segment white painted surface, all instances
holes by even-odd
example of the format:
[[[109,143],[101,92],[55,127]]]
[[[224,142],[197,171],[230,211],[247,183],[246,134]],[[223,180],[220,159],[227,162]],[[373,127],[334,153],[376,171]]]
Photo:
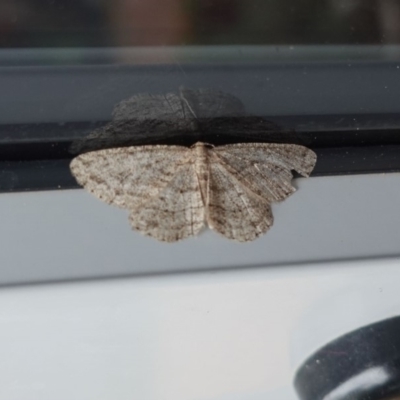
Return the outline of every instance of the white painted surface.
[[[129,225],[127,212],[107,205],[83,190],[68,190],[40,192],[0,194],[0,284],[93,277],[239,267],[315,262],[331,260],[400,255],[399,241],[400,233],[400,173],[388,174],[325,177],[295,180],[299,191],[283,202],[272,206],[275,218],[274,226],[266,235],[251,243],[241,244],[229,241],[208,230],[198,237],[173,244],[161,243],[132,231]]]
[[[333,338],[364,325],[397,314],[400,309],[400,297],[396,288],[400,276],[399,259],[317,265],[310,267],[288,267],[171,275],[172,276],[106,280],[92,282],[3,288],[0,292],[0,398],[10,400],[103,400],[171,400],[266,400],[296,400],[291,386],[295,366],[317,348]]]
[[[155,275],[144,277],[11,287],[3,286],[0,291],[0,398],[10,400],[110,400],[265,400],[296,400],[291,384],[295,370],[312,352],[338,336],[360,327],[398,314],[400,309],[398,285],[400,278],[400,258],[384,258],[399,255],[400,219],[400,174],[374,175],[301,179],[295,181],[300,190],[286,201],[274,207],[275,225],[267,235],[250,244],[235,244],[207,230],[200,237],[173,245],[160,243],[130,230],[126,212],[103,204],[82,190],[5,194],[0,194],[0,280],[2,284],[150,273]],[[157,272],[190,271],[205,270],[188,274],[157,275]],[[326,262],[347,259],[365,258],[369,261]]]

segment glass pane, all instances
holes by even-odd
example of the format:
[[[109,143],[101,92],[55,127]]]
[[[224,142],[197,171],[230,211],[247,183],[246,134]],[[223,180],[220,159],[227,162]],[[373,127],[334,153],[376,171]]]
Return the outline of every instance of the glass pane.
[[[73,2],[66,0],[3,0],[0,5],[1,47],[8,48],[123,46],[207,45],[258,44],[378,44],[399,43],[400,29],[398,22],[400,14],[400,4],[395,0],[250,0],[153,0],[143,1],[121,0],[82,0]]]
[[[60,168],[70,179],[67,164],[74,155],[74,145],[113,120],[112,112],[120,103],[136,95],[179,96],[182,90],[208,90],[235,98],[241,105],[241,112],[232,119],[232,110],[228,110],[203,131],[201,137],[160,135],[129,130],[130,144],[157,143],[174,143],[187,144],[200,139],[216,144],[245,141],[277,141],[301,143],[314,149],[320,157],[315,174],[399,170],[397,154],[399,144],[400,104],[397,99],[400,92],[400,7],[397,1],[351,0],[173,0],[81,0],[72,2],[64,0],[3,0],[0,5],[0,127],[0,159],[7,163],[23,161],[64,160]],[[20,168],[15,164],[5,164],[3,168]]]

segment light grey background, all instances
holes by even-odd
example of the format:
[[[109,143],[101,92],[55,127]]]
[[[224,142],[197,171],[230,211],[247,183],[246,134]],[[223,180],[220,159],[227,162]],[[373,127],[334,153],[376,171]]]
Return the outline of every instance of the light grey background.
[[[292,385],[294,372],[300,363],[319,347],[338,336],[364,325],[399,314],[398,284],[400,277],[400,259],[360,262],[318,263],[313,266],[246,269],[231,271],[91,282],[6,288],[0,289],[0,377],[0,398],[10,400],[172,400],[297,400]]]
[[[400,173],[367,175],[322,177],[305,179],[301,178],[294,181],[299,190],[284,202],[273,205],[274,225],[266,235],[251,243],[242,244],[229,241],[209,230],[205,230],[199,237],[172,244],[158,242],[131,230],[128,220],[128,212],[103,203],[82,189],[23,193],[6,193],[0,195],[0,284],[20,283],[38,281],[159,273],[224,268],[260,266],[294,263],[308,263],[317,261],[400,255],[400,214],[398,210],[400,202]]]
[[[63,399],[86,400],[92,399],[191,400],[296,400],[292,382],[297,367],[316,349],[339,336],[364,325],[399,314],[398,286],[400,258],[387,258],[399,254],[400,223],[398,208],[400,197],[400,174],[388,174],[324,177],[295,180],[299,191],[281,204],[274,205],[275,224],[269,233],[249,245],[230,242],[208,230],[198,237],[174,244],[160,243],[130,230],[126,212],[106,205],[82,190],[0,194],[0,281],[2,285],[57,280],[61,283],[5,287],[0,289],[0,377],[0,397],[10,400]],[[116,277],[131,274],[131,278],[63,283],[63,279],[96,278],[103,276]],[[373,258],[368,260],[327,263],[327,260]],[[172,271],[193,272],[160,276],[156,273]],[[134,276],[150,273],[148,277]]]

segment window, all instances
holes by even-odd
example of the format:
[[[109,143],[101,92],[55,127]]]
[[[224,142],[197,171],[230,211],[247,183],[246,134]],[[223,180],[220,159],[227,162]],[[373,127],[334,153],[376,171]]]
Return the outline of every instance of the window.
[[[2,109],[0,117],[0,158],[2,163],[0,185],[3,191],[76,186],[68,171],[71,143],[110,121],[113,108],[120,101],[138,93],[160,93],[177,92],[180,87],[217,89],[236,96],[244,105],[248,113],[267,119],[283,130],[282,141],[292,140],[295,131],[297,140],[317,151],[319,159],[314,175],[398,170],[399,120],[398,94],[400,89],[399,28],[394,22],[400,14],[399,7],[396,1],[270,1],[180,0],[135,2],[122,0],[116,2],[98,1],[6,1],[1,4],[0,96]],[[229,131],[222,139],[211,132],[211,140],[217,143],[229,140]],[[248,140],[248,133],[244,127],[242,135],[231,140]],[[260,135],[259,141],[269,139]]]

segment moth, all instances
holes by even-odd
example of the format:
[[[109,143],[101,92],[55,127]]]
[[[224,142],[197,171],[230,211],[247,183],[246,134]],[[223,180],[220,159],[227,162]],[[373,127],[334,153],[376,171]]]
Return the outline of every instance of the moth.
[[[273,224],[272,203],[282,201],[296,190],[291,184],[293,170],[305,177],[309,176],[315,165],[317,157],[313,151],[301,145],[289,144],[244,143],[216,146],[198,141],[191,147],[168,145],[153,145],[122,147],[92,151],[78,156],[71,161],[70,168],[78,183],[102,201],[128,210],[130,223],[133,229],[161,241],[173,242],[197,235],[205,225],[227,238],[241,242],[250,242],[269,230]]]

